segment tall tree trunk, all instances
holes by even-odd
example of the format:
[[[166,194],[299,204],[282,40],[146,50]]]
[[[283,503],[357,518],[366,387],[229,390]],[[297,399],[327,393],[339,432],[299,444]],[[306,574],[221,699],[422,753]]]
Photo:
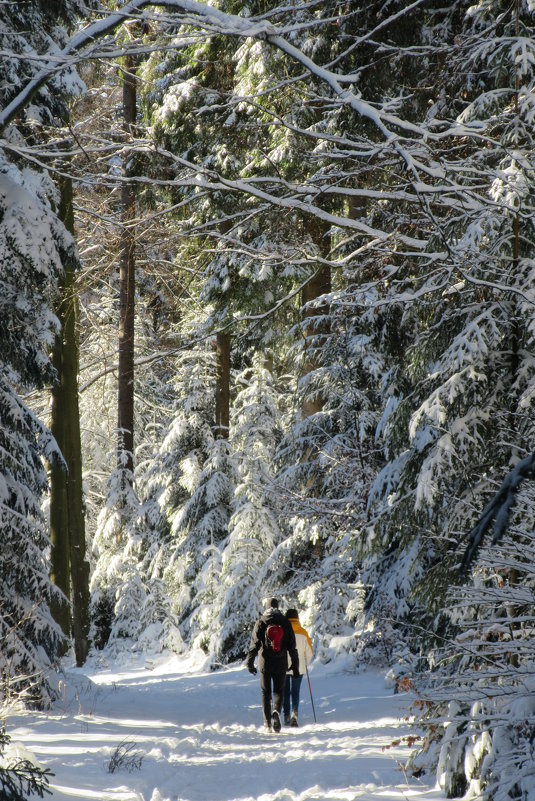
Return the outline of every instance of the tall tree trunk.
[[[518,305],[514,293],[511,300],[511,321],[512,325],[511,336],[511,356],[510,360],[511,370],[510,415],[510,427],[512,432],[517,431],[517,424],[515,418],[515,400],[518,396],[518,392],[513,392],[513,388],[518,379],[520,363],[520,354],[521,330],[518,315]],[[520,216],[517,210],[513,217],[512,232],[512,272],[516,279],[518,271],[520,252]],[[506,613],[511,620],[510,626],[513,631],[518,632],[522,625],[519,621],[521,614],[521,609],[516,605],[506,605]],[[520,88],[520,77],[517,69],[515,80],[514,108],[518,121],[520,114],[519,96]],[[511,588],[515,588],[519,581],[519,572],[514,566],[508,569],[508,577]],[[519,0],[515,1],[515,36],[520,37],[520,7]],[[515,668],[520,668],[520,660],[517,652],[512,651],[509,655],[509,662]],[[511,458],[520,458],[517,447],[513,445]]]
[[[215,435],[216,439],[228,438],[229,432],[230,406],[230,362],[231,340],[230,335],[224,331],[217,334],[216,351],[216,384]]]
[[[121,215],[122,219],[120,273],[118,388],[118,436],[117,451],[118,467],[131,477],[133,473],[134,431],[134,328],[135,306],[135,235],[134,230],[135,210],[135,196],[134,187],[131,182],[124,180],[121,191]],[[123,71],[123,126],[127,137],[133,136],[135,130],[137,109],[135,65],[133,56],[126,55]],[[122,174],[124,179],[128,179],[130,157],[128,153],[123,158]]]
[[[67,495],[69,528],[69,545],[72,599],[73,632],[76,661],[78,666],[83,665],[88,655],[90,620],[89,565],[86,556],[85,521],[83,499],[82,455],[78,389],[79,363],[79,308],[75,285],[75,263],[68,262],[65,276],[65,296],[67,303],[64,324],[63,349],[63,372],[67,398],[66,411],[67,437],[64,454],[68,467]],[[69,231],[74,235],[74,222],[72,202],[73,189],[71,179],[65,179],[62,185],[61,217]]]
[[[214,434],[216,439],[228,439],[229,433],[230,411],[230,366],[231,338],[229,332],[219,332],[216,338],[216,382],[215,405],[215,419]],[[231,230],[232,224],[231,220],[224,220],[220,226],[221,233],[225,235]]]
[[[512,390],[518,379],[520,363],[521,330],[517,298],[513,293],[511,297],[511,321],[512,325],[511,336],[511,394],[510,398],[511,410],[511,432],[515,431],[517,427],[514,413],[516,405],[514,401],[518,396],[518,391],[513,394]],[[520,252],[520,215],[518,209],[514,214],[512,228],[512,272],[516,279],[518,271]],[[517,67],[515,78],[514,107],[515,115],[519,124],[520,120],[520,73]],[[520,1],[516,0],[514,8],[516,37],[520,37]],[[517,447],[513,447],[511,457],[520,458]],[[517,132],[521,129],[521,125],[517,125]],[[515,145],[519,146],[519,142],[515,141]]]
[[[63,593],[67,600],[62,603],[55,600],[51,603],[51,612],[54,619],[60,626],[65,635],[70,639],[71,635],[71,611],[68,601],[70,597],[70,556],[67,487],[67,474],[64,466],[55,462],[50,465],[50,528],[51,550],[51,580]],[[67,439],[66,424],[66,392],[63,368],[63,339],[66,298],[63,290],[60,305],[56,312],[60,323],[60,329],[55,338],[52,361],[57,373],[58,381],[52,388],[51,399],[51,431],[55,438],[61,453],[65,456]]]
[[[301,304],[303,309],[303,316],[305,324],[303,330],[305,352],[302,375],[306,375],[320,367],[322,363],[322,348],[329,333],[330,327],[328,318],[329,312],[329,303],[323,301],[320,305],[313,303],[316,299],[331,292],[331,269],[329,265],[321,265],[315,274],[302,290]],[[330,239],[328,235],[328,225],[321,220],[314,218],[308,222],[308,230],[322,257],[326,257],[330,249]],[[306,393],[302,402],[302,411],[303,417],[308,417],[322,410],[325,400],[320,392],[311,397]]]
[[[52,580],[69,599],[72,590],[72,628],[77,665],[81,666],[86,661],[89,645],[89,565],[86,560],[85,523],[83,507],[82,462],[78,393],[79,355],[78,340],[78,304],[75,289],[76,262],[71,259],[65,265],[58,316],[61,329],[54,342],[53,362],[58,374],[58,382],[52,392],[52,415],[51,428],[67,465],[68,472],[56,465],[51,466],[51,489],[50,512]],[[60,184],[60,200],[59,217],[74,236],[74,223],[72,201],[72,180],[64,177]],[[69,638],[71,634],[71,613],[67,605],[54,605],[51,612]]]

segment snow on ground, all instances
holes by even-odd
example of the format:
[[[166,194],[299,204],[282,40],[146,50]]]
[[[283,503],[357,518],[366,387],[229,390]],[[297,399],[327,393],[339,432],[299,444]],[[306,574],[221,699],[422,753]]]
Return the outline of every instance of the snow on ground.
[[[74,669],[66,673],[63,700],[49,714],[29,713],[9,719],[8,731],[13,741],[34,754],[39,763],[53,771],[51,801],[78,799],[89,801],[305,801],[395,801],[401,799],[436,801],[443,798],[432,777],[420,781],[406,776],[401,766],[409,753],[404,745],[383,748],[408,733],[404,718],[410,700],[405,696],[393,694],[377,671],[351,675],[343,670],[343,662],[311,665],[310,676],[317,723],[314,719],[306,676],[302,684],[299,728],[270,734],[263,731],[258,677],[253,677],[240,665],[212,672],[201,654],[124,663],[92,661],[82,670]],[[109,764],[120,745],[130,761],[110,773]]]

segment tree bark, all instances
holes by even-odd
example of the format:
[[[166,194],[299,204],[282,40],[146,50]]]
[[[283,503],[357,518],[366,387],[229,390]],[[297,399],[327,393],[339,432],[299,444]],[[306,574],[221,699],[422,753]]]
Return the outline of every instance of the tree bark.
[[[229,434],[230,406],[230,362],[231,340],[230,335],[224,331],[217,334],[216,349],[216,374],[215,427],[214,431],[216,439],[228,438]]]
[[[83,665],[88,655],[90,621],[89,564],[86,557],[85,520],[83,500],[83,479],[78,386],[79,364],[79,309],[75,286],[75,263],[69,263],[66,270],[65,283],[66,313],[64,321],[63,352],[63,369],[67,398],[66,411],[67,437],[64,454],[68,467],[67,495],[69,528],[69,546],[72,598],[73,631],[76,662],[78,666]],[[72,179],[66,179],[62,188],[62,197],[61,218],[74,236],[74,223],[72,203]]]
[[[329,319],[329,304],[325,301],[319,305],[307,306],[323,295],[331,292],[331,269],[329,265],[322,265],[303,289],[301,299],[304,323],[303,330],[305,352],[304,357],[302,374],[306,375],[320,367],[322,363],[322,350],[330,330]],[[327,234],[329,225],[316,218],[311,218],[308,224],[308,230],[322,257],[326,257],[330,249],[330,240]],[[302,402],[302,411],[303,417],[308,417],[322,410],[326,399],[319,393],[311,397],[305,395]]]
[[[64,466],[55,462],[49,465],[50,487],[50,528],[51,550],[51,571],[50,576],[52,583],[62,591],[66,598],[70,600],[70,554],[67,491],[67,474]],[[52,388],[51,397],[51,431],[62,454],[66,452],[66,392],[63,367],[63,336],[66,299],[64,292],[56,313],[60,322],[60,331],[56,334],[52,357],[53,365],[57,373],[58,381]],[[51,612],[54,619],[60,626],[65,635],[70,639],[71,635],[71,610],[67,600],[62,603],[54,599],[51,603]]]
[[[135,307],[135,236],[134,231],[135,209],[135,194],[133,184],[125,179],[121,191],[121,219],[122,223],[121,240],[120,271],[118,387],[118,427],[117,460],[119,469],[125,470],[125,475],[132,476],[134,464],[133,458],[134,448],[134,329]],[[133,56],[127,54],[123,70],[123,127],[127,137],[132,136],[135,131],[137,109],[135,65]],[[128,179],[130,172],[129,162],[130,158],[128,153],[124,156],[122,170],[123,178]]]
[[[60,330],[54,342],[53,361],[59,379],[52,391],[52,413],[51,428],[68,468],[68,473],[60,465],[52,465],[50,470],[51,496],[50,500],[51,562],[51,579],[70,599],[72,587],[72,619],[68,605],[53,604],[51,611],[64,632],[70,637],[72,628],[77,666],[81,666],[85,661],[89,647],[89,565],[86,560],[85,523],[83,504],[82,462],[78,393],[79,355],[78,338],[78,304],[75,289],[76,262],[70,258],[65,265],[58,315]],[[74,235],[74,223],[72,201],[72,179],[61,179],[59,216],[70,233]]]

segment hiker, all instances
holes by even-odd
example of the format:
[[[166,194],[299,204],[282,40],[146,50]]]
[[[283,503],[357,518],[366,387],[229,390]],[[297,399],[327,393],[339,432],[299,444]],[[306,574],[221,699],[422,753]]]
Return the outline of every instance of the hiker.
[[[287,676],[285,687],[283,707],[284,711],[284,724],[294,727],[298,727],[298,712],[300,689],[303,676],[306,673],[313,656],[313,649],[311,640],[308,632],[304,629],[299,620],[297,609],[290,609],[286,612],[286,616],[290,623],[295,635],[299,667],[298,674],[289,672]]]
[[[281,728],[281,714],[288,662],[296,677],[299,673],[299,661],[294,633],[291,622],[280,612],[277,598],[268,598],[264,604],[265,611],[255,624],[246,661],[247,670],[254,675],[258,672],[254,664],[255,658],[258,653],[258,667],[260,674],[264,728],[269,731],[279,732]],[[273,693],[273,710],[270,702]]]

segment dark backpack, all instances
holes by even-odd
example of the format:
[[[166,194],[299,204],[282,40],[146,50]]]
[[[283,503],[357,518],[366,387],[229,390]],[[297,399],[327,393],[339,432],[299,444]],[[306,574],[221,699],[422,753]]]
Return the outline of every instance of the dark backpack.
[[[284,635],[284,630],[282,626],[278,624],[268,624],[265,634],[265,646],[269,654],[279,654],[282,650]]]

